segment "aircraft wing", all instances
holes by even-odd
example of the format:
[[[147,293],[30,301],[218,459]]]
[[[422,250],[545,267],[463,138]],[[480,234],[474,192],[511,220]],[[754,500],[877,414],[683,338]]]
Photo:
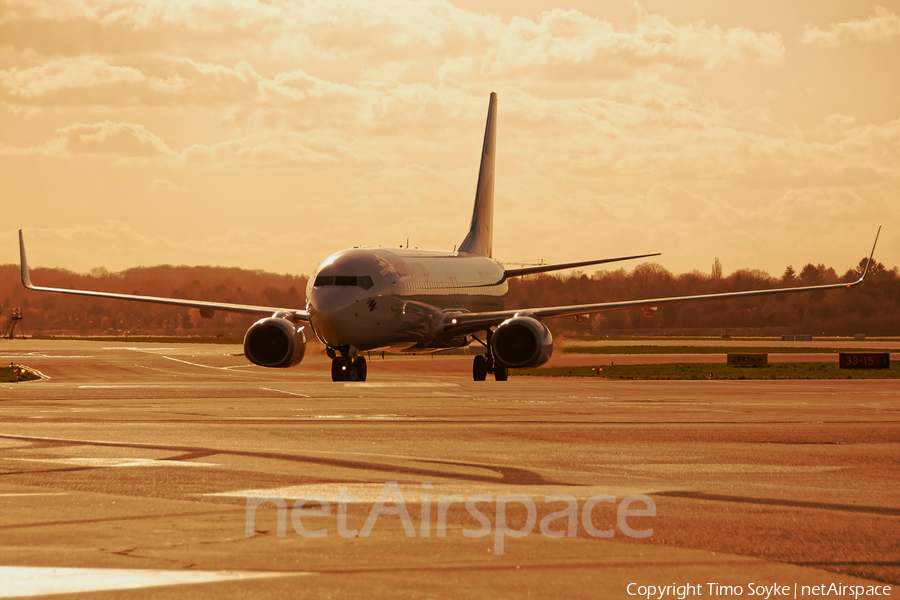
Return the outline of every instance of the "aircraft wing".
[[[586,266],[616,262],[661,255],[659,253],[647,254],[604,259],[549,265],[543,265],[514,269],[505,269],[504,277],[508,278],[541,273],[559,270],[571,269]]]
[[[215,311],[262,315],[272,315],[276,313],[287,313],[282,315],[295,321],[308,321],[308,311],[289,308],[260,306],[228,303],[150,296],[58,288],[36,286],[31,282],[29,269],[26,258],[22,229],[19,234],[22,285],[31,290],[53,292],[77,295],[117,299],[177,306],[200,309],[202,315],[206,317],[212,317]]]
[[[852,282],[800,287],[767,289],[688,296],[633,300],[552,307],[530,308],[479,313],[451,313],[447,315],[443,330],[452,335],[463,335],[480,331],[499,324],[509,318],[530,316],[539,319],[587,314],[638,308],[644,309],[645,313],[658,307],[692,302],[742,298],[847,288],[863,283],[870,267],[875,248],[874,243],[865,271],[857,281]],[[875,240],[876,245],[881,226],[880,225]]]

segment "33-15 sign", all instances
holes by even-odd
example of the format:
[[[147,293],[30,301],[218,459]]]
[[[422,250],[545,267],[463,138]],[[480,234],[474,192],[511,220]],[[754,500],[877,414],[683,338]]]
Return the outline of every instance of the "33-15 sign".
[[[886,369],[890,368],[890,353],[886,352],[882,353],[839,353],[839,368],[844,369]]]

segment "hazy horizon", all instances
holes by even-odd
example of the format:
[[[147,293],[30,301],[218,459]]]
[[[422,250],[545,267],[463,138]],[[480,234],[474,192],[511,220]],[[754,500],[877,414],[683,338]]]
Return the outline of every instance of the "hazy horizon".
[[[587,2],[407,1],[264,3],[236,1],[11,0],[0,15],[0,170],[4,184],[0,263],[18,264],[17,229],[24,228],[31,267],[57,267],[83,273],[100,266],[114,272],[143,265],[212,265],[308,275],[329,253],[355,245],[405,245],[450,250],[461,242],[469,226],[489,93],[499,93],[493,248],[497,260],[564,262],[662,251],[652,259],[674,273],[708,272],[717,256],[727,272],[759,268],[778,278],[787,265],[824,264],[842,274],[868,255],[879,222],[885,225],[875,258],[889,268],[897,264],[900,189],[900,2],[775,2],[735,5],[708,0]]]

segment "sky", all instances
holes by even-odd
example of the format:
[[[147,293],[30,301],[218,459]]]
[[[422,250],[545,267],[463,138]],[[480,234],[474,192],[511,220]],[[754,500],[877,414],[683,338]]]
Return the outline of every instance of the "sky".
[[[718,256],[725,272],[757,268],[779,277],[787,265],[824,264],[842,273],[868,254],[879,223],[885,224],[875,258],[892,267],[900,250],[900,2],[855,0],[665,1],[436,0],[294,1],[272,0],[0,0],[0,264],[18,263],[17,229],[25,231],[30,265],[84,271],[164,264],[219,265],[307,275],[330,253],[356,245],[412,246],[450,251],[464,239],[471,216],[489,95],[499,98],[493,256],[503,262],[565,262],[660,251],[653,260],[674,272],[709,271]]]

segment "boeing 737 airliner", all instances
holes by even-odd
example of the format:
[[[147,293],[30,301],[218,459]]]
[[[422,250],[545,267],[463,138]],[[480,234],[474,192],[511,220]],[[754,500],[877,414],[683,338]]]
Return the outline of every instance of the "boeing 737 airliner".
[[[31,282],[20,229],[21,278],[26,289],[156,303],[196,308],[207,318],[217,311],[257,314],[264,317],[249,328],[243,342],[246,357],[253,363],[266,367],[290,367],[300,363],[305,353],[307,325],[324,345],[331,360],[333,381],[365,381],[367,372],[366,360],[359,351],[387,349],[408,352],[427,352],[479,343],[486,347],[485,354],[474,357],[473,378],[481,382],[491,373],[499,382],[508,379],[508,369],[533,367],[545,364],[552,354],[552,336],[542,319],[637,308],[647,312],[659,306],[696,301],[849,288],[863,282],[869,267],[856,282],[813,286],[514,310],[504,309],[509,278],[526,275],[646,257],[652,254],[512,269],[507,269],[492,257],[493,202],[497,96],[491,93],[471,228],[456,252],[434,251],[406,248],[358,247],[340,251],[322,261],[308,279],[306,308],[256,306],[34,286]]]

